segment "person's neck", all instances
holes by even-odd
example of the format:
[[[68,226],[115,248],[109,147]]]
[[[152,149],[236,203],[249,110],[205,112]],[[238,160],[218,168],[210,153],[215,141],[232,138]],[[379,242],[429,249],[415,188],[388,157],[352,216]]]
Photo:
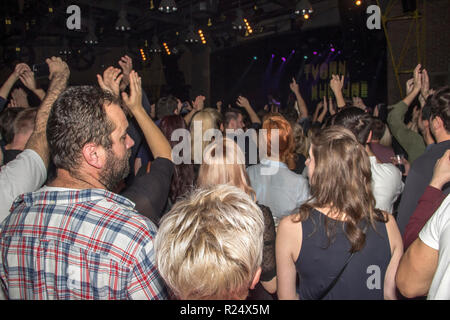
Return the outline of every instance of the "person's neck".
[[[344,221],[346,220],[346,214],[344,213],[336,213],[331,211],[331,207],[329,206],[326,206],[322,207],[315,207],[316,210],[322,213],[328,217],[335,220]]]
[[[436,142],[439,143],[450,140],[450,134],[446,133],[447,132],[444,132],[436,134],[435,139],[436,137]]]
[[[365,149],[369,157],[371,156],[375,156],[375,155],[370,148],[370,142],[365,145]]]
[[[279,158],[280,157],[268,156],[266,157],[264,158],[271,161],[280,162],[281,162]]]
[[[52,187],[66,188],[77,189],[103,189],[107,190],[107,188],[102,184],[94,177],[86,174],[78,174],[77,177],[73,176],[67,170],[61,169],[57,169],[57,175],[55,179],[51,182],[46,185]]]

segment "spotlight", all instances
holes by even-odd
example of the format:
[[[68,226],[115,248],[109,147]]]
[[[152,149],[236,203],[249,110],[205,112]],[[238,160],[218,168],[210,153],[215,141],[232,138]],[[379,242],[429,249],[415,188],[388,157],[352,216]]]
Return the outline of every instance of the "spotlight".
[[[233,23],[233,29],[238,30],[242,30],[246,28],[246,24],[244,22],[243,13],[242,9],[238,8],[236,12],[237,12],[237,16],[234,22]]]
[[[299,1],[294,12],[297,15],[302,15],[305,20],[307,20],[311,17],[310,16],[314,11],[312,7],[312,6],[308,0],[302,0],[300,1]]]
[[[206,40],[204,36],[203,32],[200,28],[198,31],[198,32],[202,43],[205,44],[206,44]]]
[[[189,28],[189,30],[186,36],[185,41],[187,43],[191,43],[191,44],[200,42],[199,41],[199,36],[194,32],[194,28],[193,25],[190,25]]]
[[[308,56],[305,55],[304,58],[305,60],[308,59]]]
[[[280,59],[284,62],[286,62],[286,58],[284,57],[283,57]]]
[[[317,55],[317,51],[315,51],[314,50],[313,55]]]
[[[142,61],[146,61],[147,59],[145,52],[143,48],[140,48],[140,52],[142,60]]]
[[[357,6],[359,6],[363,3],[362,2],[361,0],[358,0],[354,1],[354,4]]]
[[[332,47],[330,50],[332,51],[330,52],[335,52],[335,48]]]
[[[291,50],[293,51],[290,53],[294,54],[295,52],[295,50]]]
[[[177,11],[177,6],[174,0],[162,0],[160,3],[158,10],[165,13],[171,13]]]
[[[273,55],[270,57],[274,58],[275,56],[275,54],[271,54]]]
[[[246,18],[243,19],[243,20],[246,26],[246,28],[249,34],[251,34],[253,31],[251,27]]]
[[[154,53],[158,53],[162,52],[162,50],[158,43],[158,39],[156,35],[152,37],[152,44],[149,49],[149,52]]]
[[[167,44],[167,43],[164,42],[163,45],[165,49],[167,54],[170,55],[171,55],[171,52]]]
[[[126,17],[126,11],[123,9],[121,9],[119,13],[119,18],[117,22],[115,27],[117,31],[129,31],[131,28],[129,23]]]
[[[258,58],[259,57],[255,56],[254,55],[253,60],[257,60]]]

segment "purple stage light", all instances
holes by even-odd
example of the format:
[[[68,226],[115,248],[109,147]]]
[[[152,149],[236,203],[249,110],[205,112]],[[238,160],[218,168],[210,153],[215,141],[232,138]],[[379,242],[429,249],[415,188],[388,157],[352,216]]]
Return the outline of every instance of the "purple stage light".
[[[296,53],[295,52],[295,50],[292,50],[292,54]]]
[[[330,49],[332,50],[330,51],[335,52],[335,49],[333,48]]]
[[[317,55],[317,51],[314,51],[313,54],[316,55]]]
[[[276,57],[275,56],[275,54],[272,54],[272,58]]]
[[[286,62],[286,58],[284,57],[283,57],[280,59],[284,62]]]

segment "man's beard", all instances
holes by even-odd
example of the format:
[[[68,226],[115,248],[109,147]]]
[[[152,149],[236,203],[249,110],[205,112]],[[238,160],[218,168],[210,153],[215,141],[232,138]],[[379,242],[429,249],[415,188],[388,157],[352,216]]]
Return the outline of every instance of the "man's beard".
[[[110,148],[107,152],[106,166],[102,170],[100,174],[100,182],[109,190],[113,190],[119,183],[119,182],[127,177],[130,171],[129,159],[131,155],[131,149],[128,150],[126,155],[121,159],[116,156]]]

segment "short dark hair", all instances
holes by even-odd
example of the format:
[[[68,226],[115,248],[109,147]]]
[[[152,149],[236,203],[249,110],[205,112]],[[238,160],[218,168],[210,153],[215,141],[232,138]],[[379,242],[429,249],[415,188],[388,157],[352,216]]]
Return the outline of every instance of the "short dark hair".
[[[166,116],[172,115],[174,114],[174,110],[176,109],[178,105],[178,101],[174,96],[170,95],[169,96],[160,98],[157,102],[155,107],[156,115],[157,118],[160,119],[164,118]]]
[[[430,110],[430,119],[438,117],[442,119],[445,128],[447,132],[450,132],[450,86],[446,86],[437,90],[426,102],[426,106],[429,106]]]
[[[239,114],[242,114],[240,115],[244,116],[241,111],[235,108],[229,108],[225,113],[224,120],[224,124],[225,128],[228,127],[228,126],[231,121],[232,120],[236,120],[237,122]]]
[[[360,144],[366,145],[370,132],[372,129],[373,118],[371,115],[356,107],[348,107],[337,113],[332,124],[342,126],[348,129],[353,132],[357,139]]]
[[[372,133],[373,131],[372,138],[375,140],[380,140],[383,136],[386,129],[386,124],[382,121],[379,119],[375,118],[374,120],[373,118],[372,129]]]
[[[14,134],[23,133],[28,133],[33,131],[34,129],[35,121],[37,112],[37,108],[27,108],[19,113],[16,118],[14,122]]]
[[[51,110],[48,121],[47,128],[47,137],[51,156],[56,168],[61,168],[67,170],[72,174],[76,172],[80,163],[81,151],[85,144],[91,142],[102,146],[108,150],[112,147],[111,133],[114,131],[115,127],[106,114],[105,105],[116,104],[121,105],[120,99],[108,92],[104,91],[97,87],[89,86],[73,86],[68,88],[58,97]]]
[[[11,143],[13,141],[14,137],[14,122],[20,112],[21,112],[26,109],[22,107],[10,107],[3,110],[0,114],[0,132],[2,140],[7,144]]]

